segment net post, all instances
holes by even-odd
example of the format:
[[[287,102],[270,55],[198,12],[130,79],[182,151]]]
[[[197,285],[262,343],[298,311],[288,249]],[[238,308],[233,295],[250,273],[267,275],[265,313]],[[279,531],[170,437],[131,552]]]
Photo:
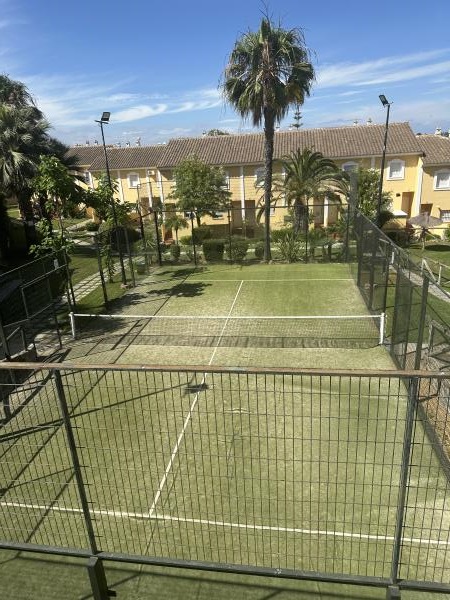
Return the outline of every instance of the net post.
[[[382,345],[384,340],[385,335],[386,319],[386,313],[382,312],[380,316],[380,322],[379,341],[379,345]]]
[[[73,312],[71,311],[69,314],[70,323],[72,336],[75,341],[76,339],[76,333],[75,316]]]

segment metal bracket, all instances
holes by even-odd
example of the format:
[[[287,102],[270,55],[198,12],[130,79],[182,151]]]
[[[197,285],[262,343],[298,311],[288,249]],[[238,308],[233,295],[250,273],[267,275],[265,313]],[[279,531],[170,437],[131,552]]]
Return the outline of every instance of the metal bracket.
[[[113,590],[109,589],[107,584],[106,577],[102,561],[97,557],[92,557],[88,559],[87,567],[94,600],[107,600],[111,597],[116,597],[117,593]]]
[[[401,590],[396,586],[389,586],[387,589],[386,596],[386,600],[397,600],[401,599]]]

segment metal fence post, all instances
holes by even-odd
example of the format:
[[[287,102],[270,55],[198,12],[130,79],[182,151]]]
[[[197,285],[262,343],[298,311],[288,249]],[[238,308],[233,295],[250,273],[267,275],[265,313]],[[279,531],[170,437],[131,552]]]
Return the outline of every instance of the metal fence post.
[[[427,304],[429,284],[429,278],[424,274],[423,281],[421,300],[421,305],[420,316],[418,326],[417,344],[416,345],[415,362],[414,369],[420,369],[422,356],[422,350],[424,334],[425,327],[425,323],[427,308]]]
[[[197,267],[197,259],[196,246],[194,238],[194,214],[192,211],[190,214],[191,227],[192,247],[193,247],[194,263],[195,267]]]
[[[103,294],[105,306],[107,306],[108,302],[108,299],[106,285],[104,275],[103,267],[101,259],[100,247],[99,246],[98,238],[99,237],[95,236],[95,240],[97,260],[98,262],[99,272]]]
[[[405,428],[403,440],[403,446],[400,473],[399,490],[397,505],[397,511],[391,567],[391,578],[393,585],[391,592],[396,593],[399,580],[399,568],[402,543],[404,522],[406,509],[407,494],[409,479],[411,452],[413,432],[417,409],[418,389],[419,382],[418,377],[409,378],[407,408],[405,420]],[[389,589],[387,599],[399,597],[391,594],[389,597]]]
[[[158,257],[158,262],[159,266],[162,266],[161,244],[161,242],[159,232],[158,217],[157,208],[155,208],[153,213],[154,215],[155,232],[156,236],[157,253]]]
[[[87,497],[85,484],[83,478],[74,435],[60,372],[54,369],[53,374],[55,382],[57,395],[60,406],[66,433],[68,447],[70,454],[78,491],[86,529],[92,554],[94,555],[98,553],[98,549]],[[95,555],[89,559],[87,566],[93,594],[94,600],[107,600],[111,596],[106,583],[106,578],[102,562]]]
[[[132,284],[134,288],[136,284],[134,269],[132,257],[131,249],[129,241],[128,232],[127,228],[124,228],[123,230],[125,234],[125,239],[127,252],[129,263],[130,270],[132,279]]]

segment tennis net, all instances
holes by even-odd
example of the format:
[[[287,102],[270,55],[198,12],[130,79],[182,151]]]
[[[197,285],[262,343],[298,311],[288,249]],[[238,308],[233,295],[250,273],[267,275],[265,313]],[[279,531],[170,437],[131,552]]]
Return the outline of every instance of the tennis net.
[[[122,345],[138,344],[143,345],[225,347],[286,348],[367,348],[382,344],[384,339],[385,314],[371,315],[271,316],[205,316],[104,314],[98,315],[78,313],[70,313],[72,335],[74,339],[102,341]]]

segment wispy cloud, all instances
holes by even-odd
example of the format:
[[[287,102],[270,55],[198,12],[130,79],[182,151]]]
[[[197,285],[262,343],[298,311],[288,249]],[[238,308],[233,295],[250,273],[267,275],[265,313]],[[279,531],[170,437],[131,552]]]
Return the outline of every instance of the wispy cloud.
[[[450,55],[450,49],[443,49],[434,51],[410,54],[403,56],[391,56],[372,61],[367,61],[359,63],[349,62],[326,65],[318,69],[317,88],[342,87],[351,85],[358,86],[365,86],[388,82],[403,81],[447,73],[449,69],[450,61],[446,60],[440,60],[444,55]]]

